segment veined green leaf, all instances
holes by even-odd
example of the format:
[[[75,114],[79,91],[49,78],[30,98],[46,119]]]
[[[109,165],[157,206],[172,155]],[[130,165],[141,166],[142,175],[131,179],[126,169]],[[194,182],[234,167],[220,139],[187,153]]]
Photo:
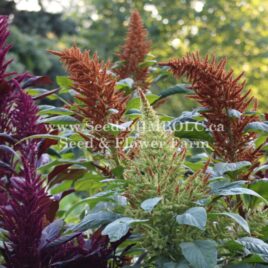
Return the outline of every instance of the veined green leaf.
[[[162,199],[162,197],[154,197],[156,198],[151,198],[146,200],[142,202],[141,207],[144,210],[148,212],[151,212],[154,208]]]
[[[250,234],[250,229],[248,224],[246,220],[238,214],[228,212],[224,212],[222,213],[216,213],[219,215],[224,215],[232,219],[238,223],[246,232]]]
[[[264,133],[268,133],[268,124],[263,122],[253,122],[249,123],[245,128],[244,131],[249,132],[255,132]]]
[[[57,76],[56,79],[56,81],[59,86],[62,90],[70,89],[72,86],[72,81],[66,76]]]
[[[176,217],[176,220],[179,224],[183,224],[192,226],[196,227],[201,230],[205,230],[207,219],[207,215],[206,210],[202,207],[195,207],[188,209],[186,212]]]
[[[134,223],[138,223],[148,221],[146,220],[142,220],[129,218],[127,217],[122,217],[107,225],[102,232],[102,235],[108,235],[111,242],[115,242],[119,240],[128,233],[130,226],[130,224]]]
[[[191,94],[192,92],[189,88],[190,85],[188,84],[178,84],[165,90],[159,93],[160,97],[160,99],[162,99],[172,95],[179,94]]]
[[[49,114],[58,115],[72,115],[73,113],[73,112],[67,109],[60,107],[56,107],[48,105],[41,105],[43,106],[39,106],[39,114],[42,115],[51,115]]]
[[[216,173],[220,176],[225,174],[225,173],[237,171],[241,170],[252,165],[251,164],[249,161],[239,161],[241,162],[231,163],[219,163],[215,164],[214,169]]]
[[[141,105],[140,98],[136,97],[137,98],[133,98],[128,102],[127,106],[127,110],[134,109],[140,109]],[[154,103],[158,98],[159,100],[159,96],[158,95],[150,94],[151,95],[146,95],[146,97],[150,104]]]
[[[55,125],[66,125],[77,124],[82,123],[79,120],[73,117],[66,115],[58,115],[60,116],[56,116],[43,119],[39,120],[40,123],[47,123]]]
[[[118,214],[112,213],[114,212],[104,211],[98,211],[98,212],[87,214],[80,223],[70,228],[73,232],[83,232],[89,229],[96,228],[100,226],[111,222],[115,220],[119,217]]]
[[[233,109],[229,109],[228,112],[228,116],[232,118],[240,118],[242,114],[240,111]]]
[[[175,132],[175,136],[180,138],[184,138],[192,140],[199,140],[211,142],[213,139],[211,135],[211,134],[202,123],[196,122],[176,122],[174,126],[173,124],[171,127]]]
[[[215,268],[217,263],[217,245],[215,241],[211,240],[195,240],[197,241],[189,242],[184,242],[180,244],[181,249],[184,256],[193,268]]]

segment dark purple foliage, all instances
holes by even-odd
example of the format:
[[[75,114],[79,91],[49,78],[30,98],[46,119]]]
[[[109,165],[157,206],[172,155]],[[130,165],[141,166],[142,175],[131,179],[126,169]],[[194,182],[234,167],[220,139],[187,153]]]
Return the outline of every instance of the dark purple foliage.
[[[38,109],[34,103],[31,97],[25,93],[21,90],[18,94],[19,95],[17,100],[16,105],[12,112],[12,123],[10,120],[10,124],[13,130],[13,136],[17,140],[21,140],[27,137],[38,134],[43,134],[48,133],[44,125],[38,123],[38,119],[39,119],[37,115]],[[37,157],[38,145],[41,140],[35,139],[29,139],[18,144],[18,149],[21,153],[23,157],[22,161],[26,161],[34,168],[36,168],[37,162]]]
[[[5,16],[0,16],[0,97],[0,140],[1,152],[0,161],[12,167],[13,165],[13,160],[14,156],[11,151],[6,148],[11,142],[14,145],[18,140],[37,133],[44,133],[45,127],[42,125],[37,124],[37,119],[36,115],[37,109],[30,96],[29,96],[21,90],[20,84],[25,78],[29,78],[29,74],[18,75],[15,73],[8,73],[7,68],[11,61],[5,60],[10,47],[6,42],[6,40],[9,34],[8,29],[8,18]],[[11,169],[1,168],[0,166],[0,174],[2,178],[5,175],[11,176]],[[18,145],[22,150],[25,146],[25,143]],[[32,157],[31,153],[28,157]],[[35,141],[31,143],[36,143]],[[26,150],[30,148],[25,148]]]
[[[0,16],[0,81],[12,74],[10,74],[6,73],[7,66],[9,65],[11,61],[6,61],[6,55],[9,50],[11,46],[6,43],[6,40],[9,34],[8,29],[8,18],[5,16]]]
[[[20,267],[34,267],[38,268],[41,267],[40,258],[38,247],[42,231],[45,221],[45,213],[50,201],[45,192],[41,184],[40,178],[38,176],[32,177],[32,171],[27,171],[28,175],[24,177],[11,177],[11,187],[9,188],[10,200],[10,204],[0,209],[3,228],[9,231],[8,238],[9,241],[6,244],[5,256],[7,261],[7,267],[13,268]]]
[[[102,236],[101,233],[102,229],[100,228],[93,233],[90,239],[86,239],[81,235],[77,234],[73,234],[77,239],[68,242],[57,247],[52,248],[53,242],[43,247],[42,254],[45,258],[50,259],[51,265],[48,267],[63,268],[73,268],[77,267],[82,268],[89,268],[93,267],[104,268],[113,267],[115,266],[109,266],[109,260],[112,263],[117,265],[116,267],[120,267],[128,263],[129,259],[124,256],[116,257],[115,252],[118,246],[129,237],[129,233],[124,237],[120,240],[114,243],[109,242],[108,236]],[[57,229],[57,225],[54,223],[52,223],[53,227],[50,231]],[[55,241],[59,241],[56,237],[54,231],[54,237]]]
[[[7,72],[7,69],[12,60],[6,60],[6,58],[7,54],[11,47],[11,45],[7,44],[6,40],[9,35],[8,26],[8,17],[6,16],[1,16],[0,14],[0,91],[2,87],[2,82],[3,80],[8,78],[13,81],[13,86],[15,86],[17,81],[17,83],[23,82],[22,81],[26,78],[30,76],[27,74],[17,75],[16,73],[12,72]]]
[[[64,222],[60,220],[54,220],[60,199],[73,191],[72,189],[54,197],[48,195],[45,183],[37,172],[38,163],[43,152],[55,142],[37,139],[24,139],[32,135],[47,133],[45,125],[39,123],[38,110],[31,96],[27,95],[23,90],[26,86],[42,83],[49,83],[49,78],[31,77],[27,74],[19,75],[7,72],[7,68],[10,62],[5,59],[10,47],[6,42],[8,34],[7,25],[7,17],[0,16],[0,227],[7,231],[7,240],[4,246],[0,251],[3,255],[5,260],[5,268],[42,268],[53,267],[58,268],[62,267],[69,268],[109,268],[108,262],[112,259],[119,265],[125,263],[124,257],[115,258],[115,250],[129,235],[115,243],[110,243],[108,237],[101,235],[101,228],[91,235],[90,239],[85,238],[82,233],[74,233],[64,234]]]
[[[0,138],[0,144],[4,149],[0,159],[6,167],[2,168],[0,175],[1,198],[0,211],[1,227],[8,231],[8,241],[5,245],[4,254],[7,263],[7,267],[41,267],[41,265],[38,247],[42,231],[46,221],[45,214],[50,204],[50,200],[36,171],[38,140],[26,140],[16,145],[15,143],[22,139],[35,134],[41,134],[46,132],[45,126],[38,123],[37,108],[31,97],[22,90],[20,84],[28,75],[19,75],[5,72],[10,61],[6,61],[6,54],[11,47],[5,43],[8,34],[6,17],[0,16],[0,23],[0,110],[0,133],[4,133]],[[15,174],[15,164],[13,151],[16,151],[21,161],[22,167],[18,174]],[[11,148],[9,152],[7,148]]]

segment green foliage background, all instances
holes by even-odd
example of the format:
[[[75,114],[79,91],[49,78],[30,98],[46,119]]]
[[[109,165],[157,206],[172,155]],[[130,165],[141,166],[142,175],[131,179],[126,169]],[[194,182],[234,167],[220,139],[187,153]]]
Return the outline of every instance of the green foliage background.
[[[40,11],[34,12],[16,10],[16,4],[21,0],[11,1],[5,0],[0,2],[0,13],[10,15],[12,26],[10,39],[13,44],[12,55],[20,63],[11,67],[19,71],[28,70],[37,75],[49,74],[52,78],[64,72],[53,56],[47,53],[47,49],[61,49],[75,43],[82,48],[98,52],[101,57],[116,59],[116,54],[126,33],[127,21],[131,10],[135,8],[141,12],[145,24],[149,31],[152,42],[152,52],[160,62],[172,56],[180,57],[191,51],[199,50],[202,55],[208,54],[214,54],[218,57],[228,57],[228,68],[233,68],[236,74],[245,70],[248,88],[252,88],[254,95],[258,97],[262,111],[267,111],[267,101],[268,93],[266,89],[268,77],[268,29],[267,24],[268,0],[169,0],[92,0],[70,1],[70,8],[64,8],[62,13],[48,13],[49,5],[57,0],[39,0]],[[190,101],[178,97],[171,100],[160,109],[165,112],[176,114],[184,109],[189,109],[192,105]],[[154,87],[153,92],[158,90]]]

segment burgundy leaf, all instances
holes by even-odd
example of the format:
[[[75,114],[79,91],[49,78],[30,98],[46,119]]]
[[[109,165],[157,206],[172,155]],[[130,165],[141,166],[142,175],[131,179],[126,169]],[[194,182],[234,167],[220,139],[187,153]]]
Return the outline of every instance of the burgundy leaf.
[[[47,76],[34,76],[29,78],[24,81],[23,80],[22,87],[24,89],[30,87],[43,85],[47,85],[52,83],[52,80]]]
[[[62,164],[64,165],[60,165],[56,167],[50,172],[48,176],[48,180],[49,182],[56,176],[60,173],[64,171],[73,164]]]
[[[40,243],[39,247],[41,251],[46,245],[59,237],[64,225],[64,221],[59,219],[51,223],[43,229],[42,234],[40,239]]]
[[[46,250],[54,248],[64,244],[67,243],[67,242],[72,240],[81,234],[80,232],[76,232],[74,233],[73,233],[66,235],[60,237],[54,240],[43,247],[43,250]]]

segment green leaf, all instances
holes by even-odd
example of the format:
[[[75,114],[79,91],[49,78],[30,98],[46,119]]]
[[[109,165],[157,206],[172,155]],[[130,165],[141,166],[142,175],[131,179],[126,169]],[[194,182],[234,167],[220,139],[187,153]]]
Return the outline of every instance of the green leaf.
[[[172,121],[175,122],[188,122],[199,121],[203,121],[204,118],[200,113],[201,110],[199,109],[195,109],[191,111],[186,111],[182,112],[182,114],[174,120]],[[206,126],[204,125],[203,125],[204,127]]]
[[[218,176],[224,175],[224,174],[229,172],[240,171],[245,168],[251,166],[251,163],[248,161],[239,161],[241,162],[231,163],[219,163],[215,164],[214,169]]]
[[[112,66],[112,70],[116,69],[120,69],[120,68],[124,67],[125,63],[125,61],[119,60],[117,61],[115,61]]]
[[[147,53],[145,57],[145,60],[149,60],[154,59],[157,57],[155,55],[151,53]]]
[[[58,115],[60,116],[51,117],[39,120],[41,124],[42,123],[47,123],[55,125],[64,125],[79,124],[80,122],[80,121],[73,117],[66,115]]]
[[[162,197],[154,197],[156,198],[151,198],[146,200],[142,202],[141,207],[141,208],[147,212],[151,212],[154,208],[162,199]]]
[[[118,114],[119,111],[117,109],[111,108],[107,111],[111,114]]]
[[[202,169],[203,166],[204,168],[204,162],[201,161],[194,163],[187,161],[185,161],[185,166],[190,169],[190,170],[195,171]]]
[[[190,158],[191,163],[192,162],[197,162],[202,160],[206,160],[205,161],[209,158],[209,155],[206,153],[200,153],[198,154],[191,155],[193,156]]]
[[[195,207],[188,209],[185,213],[177,216],[176,219],[176,220],[178,223],[187,225],[194,226],[200,229],[201,230],[205,230],[207,219],[207,215],[206,210],[202,207]]]
[[[98,212],[87,214],[80,223],[70,228],[72,231],[77,232],[83,232],[89,229],[97,228],[98,226],[106,224],[111,222],[117,219],[118,217],[118,215],[112,212],[106,211],[98,211]]]
[[[44,94],[50,91],[42,88],[28,88],[24,90],[30,95],[34,97],[40,95]]]
[[[164,122],[169,122],[175,118],[173,117],[168,115],[162,114],[160,114],[158,115],[161,121]]]
[[[49,114],[58,115],[72,115],[73,113],[73,112],[67,109],[60,107],[56,107],[48,105],[41,105],[39,106],[40,112],[39,110],[39,115],[45,115]]]
[[[244,248],[241,244],[234,240],[229,240],[227,241],[223,244],[224,248],[225,248],[232,252],[243,252]]]
[[[140,109],[141,105],[140,98],[136,97],[137,98],[133,98],[128,102],[127,106],[127,110],[132,109]],[[154,94],[149,94],[151,95],[146,95],[146,97],[150,104],[154,103],[158,98],[159,100],[159,96]]]
[[[246,220],[238,214],[225,212],[223,213],[216,213],[219,215],[224,215],[231,218],[232,219],[238,223],[246,232],[250,234],[250,229],[248,224]]]
[[[110,242],[115,242],[119,240],[128,233],[130,226],[130,224],[140,222],[144,222],[148,220],[139,220],[126,217],[122,217],[107,225],[102,232],[102,235],[108,235],[110,240]]]
[[[56,185],[51,188],[50,187],[51,194],[55,195],[70,189],[72,187],[73,183],[72,181],[65,181],[61,183]]]
[[[72,79],[71,81],[68,77],[64,76],[57,76],[56,79],[56,81],[59,86],[62,90],[70,89],[72,86]]]
[[[217,253],[216,242],[211,240],[195,240],[197,241],[189,242],[184,242],[180,244],[181,249],[184,256],[193,268],[215,268],[217,263]]]
[[[109,123],[105,125],[105,131],[110,133],[116,136],[117,135],[122,132],[127,131],[131,125],[132,125],[133,121],[129,121],[127,122],[126,122],[122,124],[117,124]]]
[[[134,84],[134,80],[130,78],[125,78],[127,79],[123,79],[117,82],[116,84],[116,88],[119,90],[125,90],[132,89],[132,88]]]
[[[250,183],[249,188],[259,194],[266,199],[268,199],[268,178],[264,178],[266,179],[261,179],[254,181],[251,185]]]
[[[101,189],[101,188],[103,185],[104,184],[100,181],[104,179],[104,177],[98,174],[93,174],[86,170],[85,168],[85,174],[82,169],[81,172],[78,172],[78,176],[75,177],[79,178],[81,178],[76,181],[75,180],[74,188],[77,192],[80,191],[84,191],[91,192],[95,190],[96,189]]]
[[[260,171],[268,170],[268,165],[262,165],[258,167],[253,170],[254,175],[255,174],[259,172]]]
[[[263,151],[264,150],[267,150],[267,144],[266,142],[267,138],[266,136],[268,135],[259,135],[255,140],[255,142],[254,140],[255,146],[256,148],[260,146],[262,146]]]
[[[100,192],[94,195],[83,199],[72,205],[66,213],[65,217],[67,217],[73,211],[78,207],[82,205],[87,204],[91,205],[92,208],[97,203],[100,201],[111,201],[114,194],[114,192],[110,191],[106,191],[104,192]]]
[[[226,266],[225,268],[267,268],[267,265],[257,264],[247,264],[243,262],[242,263],[236,264],[231,264]]]
[[[131,109],[127,111],[126,114],[129,115],[133,115],[131,114],[137,115],[141,115],[142,114],[140,110],[138,109]]]
[[[172,95],[179,94],[189,94],[193,92],[188,88],[191,85],[187,84],[178,84],[165,90],[159,93],[160,97],[160,99],[162,99]]]
[[[243,180],[230,182],[225,179],[222,180],[223,177],[220,177],[216,180],[211,182],[210,184],[211,190],[212,188],[213,193],[217,194],[219,192],[223,190],[226,190],[238,187],[242,187],[243,184],[244,186],[246,182]]]
[[[36,134],[38,135],[34,135],[26,137],[17,142],[16,144],[18,144],[26,140],[33,139],[45,139],[60,140],[63,138],[60,136],[48,134]],[[67,141],[70,139],[66,138],[64,139]]]
[[[243,195],[243,194],[255,196],[262,199],[263,201],[267,203],[267,200],[265,199],[260,195],[254,191],[250,189],[246,188],[238,187],[234,187],[229,189],[224,189],[216,191],[216,194],[219,195],[225,196],[238,195]]]
[[[171,73],[166,70],[165,71],[161,71],[163,72],[159,74],[153,81],[154,85],[155,84],[165,79],[166,79],[166,78],[171,76]]]
[[[210,133],[207,129],[204,124],[197,122],[176,122],[175,125],[170,126],[172,127],[172,128],[175,132],[175,136],[181,138],[186,138],[192,140],[199,140],[211,142],[213,139]]]
[[[232,118],[240,118],[242,114],[240,111],[233,109],[229,109],[228,112],[228,116]]]
[[[156,64],[158,62],[155,60],[147,60],[145,61],[140,63],[139,66],[139,67],[144,68],[152,66]]]
[[[119,179],[123,179],[124,178],[123,173],[124,175],[124,167],[120,166],[115,167],[117,168],[112,169],[112,172],[115,177]]]
[[[259,263],[263,263],[265,260],[264,261],[265,257],[264,258],[264,259],[260,256],[257,254],[253,254],[251,255],[246,257],[243,261],[245,263],[250,263],[254,264]]]
[[[263,240],[251,237],[245,237],[237,240],[242,245],[253,254],[258,254],[261,258],[267,262],[268,262],[268,244],[263,241]]]
[[[161,257],[157,260],[156,265],[156,267],[159,268],[190,268],[190,267],[186,260],[184,259],[180,261],[175,263],[175,262],[171,260],[166,258]]]
[[[250,123],[246,126],[244,130],[247,132],[249,132],[268,133],[268,124],[263,122],[252,122]]]
[[[50,162],[40,167],[39,168],[40,172],[48,172],[49,169],[54,167],[58,165],[67,164],[75,165],[79,167],[84,167],[88,169],[94,169],[94,166],[93,166],[91,161],[88,161],[84,159],[65,159],[61,158],[63,159],[57,159]],[[55,136],[55,137],[59,137],[60,138],[59,136]],[[39,135],[34,135],[37,136]]]

